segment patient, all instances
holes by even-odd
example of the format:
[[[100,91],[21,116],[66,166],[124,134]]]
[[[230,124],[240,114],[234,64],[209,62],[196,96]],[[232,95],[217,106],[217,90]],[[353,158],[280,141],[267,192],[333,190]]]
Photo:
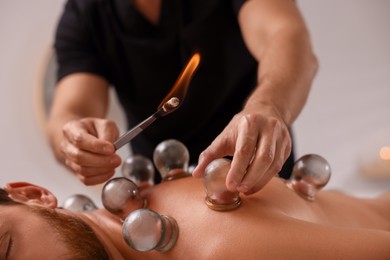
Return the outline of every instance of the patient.
[[[390,194],[388,193],[374,199],[357,199],[338,192],[322,191],[318,193],[314,202],[306,201],[285,185],[282,179],[275,177],[262,191],[250,196],[242,196],[242,205],[235,210],[225,212],[213,211],[204,204],[205,191],[201,180],[189,177],[159,184],[143,191],[143,195],[148,201],[148,207],[160,214],[172,216],[177,221],[179,228],[179,236],[175,246],[169,251],[164,253],[153,251],[143,253],[135,251],[126,245],[122,238],[122,225],[119,219],[104,209],[82,213],[75,213],[57,208],[57,200],[48,190],[28,183],[11,183],[6,185],[0,199],[0,259],[233,259],[316,259],[320,258],[333,259],[390,259]]]

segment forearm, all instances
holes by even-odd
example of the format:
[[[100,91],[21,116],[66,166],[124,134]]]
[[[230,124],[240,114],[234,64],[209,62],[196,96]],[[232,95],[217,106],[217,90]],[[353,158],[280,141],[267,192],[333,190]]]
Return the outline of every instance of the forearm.
[[[56,157],[59,161],[63,162],[64,157],[61,151],[61,143],[64,137],[63,132],[64,125],[71,121],[89,117],[103,118],[106,114],[108,105],[108,83],[101,78],[89,74],[79,73],[67,77],[60,81],[56,89],[52,107],[50,113],[47,123],[46,128],[47,137]]]
[[[287,125],[291,125],[301,111],[306,101],[317,67],[317,63],[307,42],[294,32],[290,33],[288,32],[275,35],[275,39],[271,40],[267,46],[259,66],[258,79],[258,87],[252,94],[247,101],[245,107],[252,108],[268,106],[276,109],[279,114]]]
[[[240,15],[240,23],[242,24],[243,32],[248,48],[252,54],[259,62],[258,77],[258,86],[246,102],[244,109],[251,110],[264,110],[279,114],[286,124],[290,126],[299,114],[305,103],[318,66],[316,58],[313,52],[310,40],[310,36],[303,20],[295,8],[295,4],[290,1],[275,0],[283,7],[278,6],[271,8],[267,6],[274,4],[264,0],[253,0],[244,5]],[[271,9],[271,14],[264,14],[264,19],[251,19],[252,15],[262,16],[262,11]],[[269,27],[262,24],[270,24]]]

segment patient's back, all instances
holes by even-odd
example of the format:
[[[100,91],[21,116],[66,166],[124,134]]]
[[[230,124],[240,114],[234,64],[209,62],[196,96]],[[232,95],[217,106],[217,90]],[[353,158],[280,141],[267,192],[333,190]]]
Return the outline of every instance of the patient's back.
[[[167,257],[167,259],[191,259],[192,254],[197,259],[215,259],[228,258],[251,259],[255,256],[282,258],[289,257],[315,256],[319,254],[333,256],[332,247],[338,248],[342,256],[361,256],[369,253],[372,242],[373,249],[386,249],[382,253],[390,257],[390,229],[390,199],[374,200],[365,200],[353,198],[340,193],[323,191],[318,194],[314,202],[307,201],[285,186],[283,179],[275,178],[264,188],[259,192],[250,196],[241,195],[242,205],[235,210],[222,212],[215,211],[207,207],[204,201],[206,193],[201,180],[189,177],[181,179],[162,183],[149,190],[144,191],[144,195],[148,200],[150,208],[161,214],[172,216],[178,223],[180,232],[177,244],[170,252],[163,254],[155,252],[149,254],[158,254],[160,258]],[[337,239],[347,239],[349,244],[343,244]],[[359,249],[352,247],[355,242]],[[369,247],[361,246],[362,243]],[[373,230],[362,229],[368,228]]]

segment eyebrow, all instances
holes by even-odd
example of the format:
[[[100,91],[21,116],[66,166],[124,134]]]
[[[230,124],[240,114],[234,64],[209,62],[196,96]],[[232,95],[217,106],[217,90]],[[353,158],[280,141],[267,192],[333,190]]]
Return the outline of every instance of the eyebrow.
[[[5,260],[6,258],[6,260],[10,258],[9,257],[11,251],[13,247],[13,241],[12,236],[8,234],[9,238],[8,240],[8,244],[6,252]]]

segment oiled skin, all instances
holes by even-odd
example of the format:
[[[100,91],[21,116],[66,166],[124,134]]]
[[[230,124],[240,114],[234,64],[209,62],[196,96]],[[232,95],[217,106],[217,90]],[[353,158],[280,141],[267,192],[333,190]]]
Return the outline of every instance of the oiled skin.
[[[177,221],[179,228],[179,238],[173,249],[166,253],[154,251],[144,253],[136,252],[124,244],[121,235],[121,223],[104,210],[100,210],[87,215],[88,219],[99,225],[98,229],[103,230],[107,239],[115,245],[111,252],[119,252],[126,259],[185,259],[252,259],[260,257],[266,259],[369,259],[390,259],[390,192],[375,199],[362,199],[354,198],[338,192],[328,191],[319,191],[314,202],[307,201],[285,186],[283,180],[275,177],[262,191],[250,196],[241,195],[242,205],[234,211],[220,212],[209,209],[204,202],[205,190],[201,180],[189,177],[163,183],[143,191],[143,196],[148,199],[148,207],[163,215],[169,215]]]

